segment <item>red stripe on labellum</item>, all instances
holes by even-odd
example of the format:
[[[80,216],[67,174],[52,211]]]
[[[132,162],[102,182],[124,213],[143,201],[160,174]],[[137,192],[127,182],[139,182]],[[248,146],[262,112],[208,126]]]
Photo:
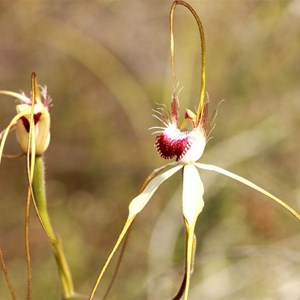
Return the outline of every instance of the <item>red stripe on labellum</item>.
[[[21,119],[25,128],[28,133],[29,133],[30,125],[29,120],[25,117],[23,116],[19,119]],[[35,114],[34,115],[34,125],[36,125],[38,121],[39,121],[42,114],[40,111],[39,113]]]

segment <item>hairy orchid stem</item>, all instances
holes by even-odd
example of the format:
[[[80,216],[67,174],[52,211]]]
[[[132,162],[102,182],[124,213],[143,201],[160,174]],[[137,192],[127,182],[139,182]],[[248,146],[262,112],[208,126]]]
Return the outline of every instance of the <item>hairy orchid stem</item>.
[[[74,293],[73,283],[71,274],[63,251],[62,244],[60,239],[55,233],[50,220],[47,208],[47,203],[45,191],[44,170],[44,162],[42,156],[36,156],[35,159],[34,172],[32,184],[33,192],[37,209],[39,213],[43,226],[46,231],[47,235],[50,239],[53,247],[53,250],[57,265],[60,279],[63,291],[63,295],[64,299],[70,298]]]
[[[174,13],[177,5],[181,5],[186,7],[192,14],[196,20],[200,35],[201,53],[201,81],[200,94],[199,103],[197,111],[197,121],[200,121],[201,115],[203,114],[206,83],[206,55],[205,40],[205,36],[203,26],[201,21],[195,10],[187,3],[184,1],[178,0],[173,2],[170,13],[170,51],[171,61],[172,75],[174,88],[176,87],[177,83],[175,68],[175,57],[174,34]]]

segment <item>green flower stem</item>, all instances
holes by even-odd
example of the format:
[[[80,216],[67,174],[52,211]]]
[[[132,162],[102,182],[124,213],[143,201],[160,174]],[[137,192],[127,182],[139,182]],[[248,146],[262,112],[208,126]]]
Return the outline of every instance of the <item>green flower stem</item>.
[[[63,295],[64,299],[67,299],[74,295],[74,292],[72,278],[65,256],[63,250],[61,241],[55,233],[51,224],[47,209],[47,203],[45,191],[44,168],[44,162],[42,156],[36,156],[35,161],[34,173],[32,185],[37,208],[38,210],[45,229],[51,241],[56,262],[58,267],[59,275],[63,291]]]

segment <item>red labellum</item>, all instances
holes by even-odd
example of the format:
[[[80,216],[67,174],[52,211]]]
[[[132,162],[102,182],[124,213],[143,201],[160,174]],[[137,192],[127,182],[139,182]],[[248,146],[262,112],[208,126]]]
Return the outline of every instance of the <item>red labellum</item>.
[[[207,126],[206,122],[207,116],[207,104],[204,108],[200,115],[198,116],[190,110],[186,109],[185,119],[191,121],[193,129],[189,131],[180,131],[179,126],[179,104],[177,96],[174,91],[173,93],[171,103],[171,111],[168,113],[161,112],[162,109],[156,111],[159,116],[153,115],[165,125],[164,127],[153,127],[153,129],[159,129],[154,133],[159,134],[156,138],[155,143],[157,150],[161,157],[168,159],[176,157],[176,161],[185,164],[196,162],[202,155],[206,144],[207,132]]]
[[[162,157],[166,159],[170,159],[174,157],[176,157],[176,161],[179,161],[186,153],[190,148],[191,146],[191,137],[185,132],[180,132],[180,130],[171,125],[162,133],[162,134],[156,137],[156,143],[157,150]]]

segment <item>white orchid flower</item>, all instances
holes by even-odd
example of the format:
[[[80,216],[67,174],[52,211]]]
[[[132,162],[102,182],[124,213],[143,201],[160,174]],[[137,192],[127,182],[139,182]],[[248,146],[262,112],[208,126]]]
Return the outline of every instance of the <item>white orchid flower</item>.
[[[173,24],[173,16],[176,5],[180,4],[188,8],[195,18],[199,28],[201,38],[202,58],[202,70],[200,99],[197,112],[193,112],[187,108],[184,123],[190,123],[191,130],[182,131],[179,125],[179,106],[178,95],[175,89],[172,95],[170,112],[166,111],[163,107],[159,107],[156,111],[155,117],[161,121],[164,126],[151,128],[155,130],[157,151],[163,158],[168,159],[176,158],[176,161],[168,164],[152,172],[143,185],[141,193],[130,202],[128,217],[117,241],[103,267],[93,289],[89,299],[93,299],[97,288],[111,260],[122,241],[135,218],[144,208],[160,185],[181,169],[183,178],[182,205],[182,213],[184,218],[187,236],[186,243],[186,252],[185,257],[186,263],[184,280],[178,294],[172,299],[180,299],[184,295],[184,300],[188,299],[191,274],[193,269],[193,264],[196,245],[196,240],[194,232],[198,216],[202,211],[204,207],[204,187],[200,176],[199,169],[216,172],[238,181],[270,198],[286,209],[300,221],[300,214],[284,202],[269,192],[243,177],[217,166],[210,164],[198,163],[197,161],[201,158],[207,142],[210,131],[208,120],[208,103],[204,103],[205,87],[205,45],[203,28],[199,17],[189,4],[183,1],[174,1],[172,6],[170,15],[171,37],[171,57],[174,86],[176,86],[176,81],[174,63],[174,47]]]

